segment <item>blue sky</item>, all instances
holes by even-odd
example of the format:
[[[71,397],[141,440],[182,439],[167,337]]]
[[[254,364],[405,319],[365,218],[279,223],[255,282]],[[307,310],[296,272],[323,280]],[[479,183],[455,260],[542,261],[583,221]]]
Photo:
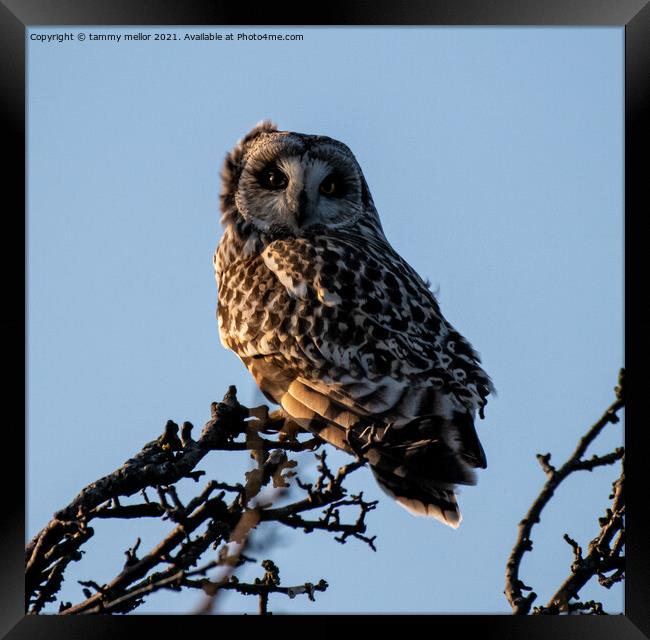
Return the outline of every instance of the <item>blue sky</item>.
[[[476,486],[462,489],[459,499],[465,520],[457,531],[407,513],[378,489],[367,470],[357,471],[349,487],[381,502],[368,517],[369,533],[378,535],[376,554],[356,540],[341,546],[328,535],[278,531],[271,549],[250,554],[277,562],[284,585],[326,579],[331,587],[314,602],[271,596],[270,607],[275,612],[381,612],[508,613],[503,591],[505,562],[516,536],[516,526],[545,480],[534,454],[552,451],[554,462],[566,459],[578,439],[610,403],[623,355],[623,28],[219,28],[92,28],[34,28],[29,33],[303,33],[303,41],[28,42],[28,265],[27,532],[30,538],[86,484],[113,470],[160,432],[167,418],[192,421],[198,429],[209,416],[209,402],[220,399],[230,383],[237,385],[242,402],[260,403],[251,379],[239,360],[220,346],[215,318],[216,290],[210,258],[219,239],[218,174],[224,155],[258,120],[271,117],[283,129],[328,135],[346,142],[363,168],[390,242],[437,291],[444,315],[475,345],[498,390],[478,427],[489,461]],[[544,601],[566,576],[572,557],[563,532],[585,544],[594,534],[617,470],[608,468],[572,478],[558,493],[534,531],[535,552],[526,556],[521,574]],[[80,579],[108,580],[122,567],[124,551],[141,535],[143,550],[155,544],[164,529],[154,524],[98,522],[84,561],[70,567],[64,600],[81,599]],[[246,454],[213,453],[201,466],[212,477],[236,482],[249,465]],[[138,612],[188,612],[199,606],[201,594],[159,593]],[[584,598],[598,597],[612,613],[623,609],[621,585],[609,591],[585,589]],[[256,599],[226,594],[219,603],[224,611],[257,611]],[[603,454],[622,443],[622,426],[610,426],[593,451]],[[332,462],[345,463],[346,456],[332,451]],[[304,456],[306,478],[316,465]],[[258,567],[241,576],[262,575]]]

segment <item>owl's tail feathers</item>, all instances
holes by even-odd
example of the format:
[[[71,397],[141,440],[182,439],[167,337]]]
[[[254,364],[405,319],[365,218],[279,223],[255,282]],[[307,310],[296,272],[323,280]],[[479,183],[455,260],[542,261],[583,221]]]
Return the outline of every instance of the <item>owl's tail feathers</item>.
[[[461,515],[454,491],[456,485],[471,485],[477,483],[474,467],[484,460],[476,450],[477,460],[467,458],[467,453],[475,451],[473,447],[467,447],[465,435],[455,423],[450,425],[449,421],[432,416],[420,418],[398,428],[386,430],[375,446],[370,445],[364,454],[380,487],[411,513],[417,515],[432,517],[449,526],[456,528],[460,525]]]
[[[458,528],[462,520],[462,516],[453,490],[448,488],[429,485],[425,487],[413,482],[408,482],[403,478],[372,465],[371,469],[380,487],[413,515],[419,516],[432,517],[453,528]]]

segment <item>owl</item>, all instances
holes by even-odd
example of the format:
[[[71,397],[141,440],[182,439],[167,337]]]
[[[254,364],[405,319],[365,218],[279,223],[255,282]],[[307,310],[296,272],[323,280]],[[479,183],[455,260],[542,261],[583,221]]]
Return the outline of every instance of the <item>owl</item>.
[[[473,423],[482,412],[493,386],[472,346],[446,321],[429,286],[388,243],[359,163],[346,145],[329,137],[278,130],[272,122],[264,120],[243,137],[226,157],[222,172],[221,208],[224,231],[213,259],[218,289],[218,321],[221,343],[239,356],[268,400],[278,404],[296,424],[336,447],[366,460],[380,487],[413,514],[433,517],[456,529],[462,518],[455,494],[456,485],[476,484],[476,468],[486,468],[486,457]]]

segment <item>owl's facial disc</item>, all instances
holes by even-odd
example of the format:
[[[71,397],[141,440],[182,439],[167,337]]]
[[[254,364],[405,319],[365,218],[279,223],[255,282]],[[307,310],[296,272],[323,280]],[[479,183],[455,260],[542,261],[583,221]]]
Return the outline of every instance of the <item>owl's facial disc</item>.
[[[360,175],[355,162],[337,146],[325,143],[309,146],[278,136],[281,140],[275,140],[257,148],[246,161],[240,177],[236,198],[237,207],[242,216],[260,230],[266,232],[280,232],[300,236],[316,225],[334,228],[353,224],[363,212]]]

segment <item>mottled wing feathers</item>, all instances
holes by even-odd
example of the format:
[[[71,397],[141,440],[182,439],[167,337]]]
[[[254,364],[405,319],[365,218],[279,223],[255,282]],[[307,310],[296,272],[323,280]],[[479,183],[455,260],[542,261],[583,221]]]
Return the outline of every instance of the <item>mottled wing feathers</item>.
[[[403,413],[406,418],[417,414],[432,402],[431,392],[437,390],[450,391],[460,407],[464,406],[471,411],[482,406],[492,384],[480,367],[478,358],[466,341],[442,318],[437,303],[424,283],[386,244],[359,243],[359,239],[340,232],[323,240],[316,239],[313,243],[303,239],[282,240],[270,244],[262,254],[266,265],[277,277],[304,315],[298,320],[296,337],[309,365],[319,368],[319,376],[309,376],[322,390],[334,388],[346,398],[338,398],[361,411],[377,414],[392,410]],[[322,378],[323,366],[335,374]]]
[[[269,244],[260,255],[229,260],[219,279],[219,318],[223,343],[238,353],[265,394],[279,404],[302,425],[338,447],[350,451],[349,435],[354,433],[353,444],[361,444],[371,425],[382,444],[367,452],[379,484],[412,511],[436,517],[450,524],[460,521],[455,515],[452,483],[469,484],[475,482],[471,467],[486,467],[485,456],[472,423],[474,410],[481,407],[491,385],[472,349],[442,317],[435,299],[421,279],[387,245],[371,242],[361,243],[341,232],[326,239],[281,239]]]

